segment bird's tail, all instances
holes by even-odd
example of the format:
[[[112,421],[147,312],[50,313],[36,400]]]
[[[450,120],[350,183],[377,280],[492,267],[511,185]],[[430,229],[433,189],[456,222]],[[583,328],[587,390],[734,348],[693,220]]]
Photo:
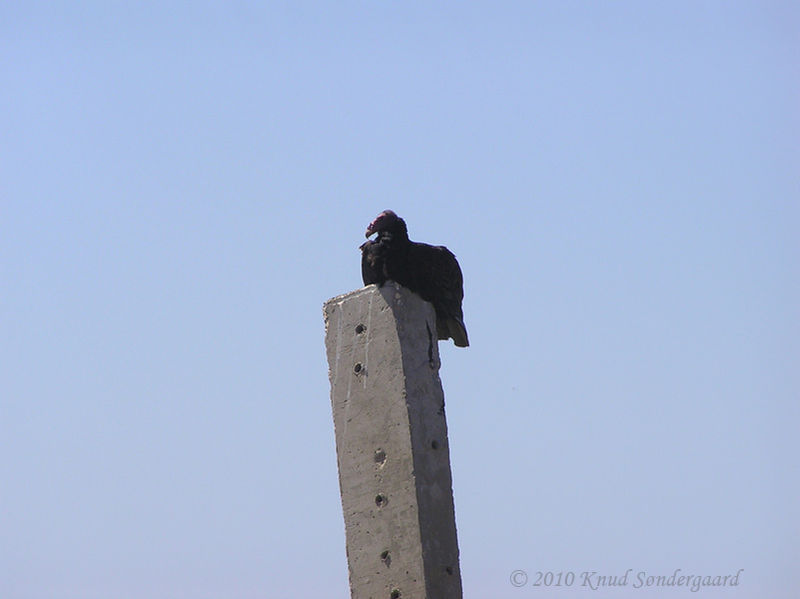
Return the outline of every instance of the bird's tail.
[[[447,320],[448,331],[454,342],[457,347],[468,347],[469,344],[467,332],[464,324],[462,320],[455,317],[452,317]]]

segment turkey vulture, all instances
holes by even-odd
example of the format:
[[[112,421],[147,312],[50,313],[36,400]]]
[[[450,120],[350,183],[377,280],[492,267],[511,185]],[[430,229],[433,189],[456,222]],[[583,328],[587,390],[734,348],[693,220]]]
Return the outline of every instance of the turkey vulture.
[[[463,280],[461,270],[453,253],[443,246],[434,246],[409,240],[406,223],[391,210],[385,210],[372,221],[365,232],[367,237],[377,233],[375,240],[369,240],[360,246],[362,253],[362,277],[365,285],[374,284],[381,286],[388,280],[392,280],[415,293],[433,305],[436,315],[438,340],[452,338],[456,346],[465,348],[469,345],[467,333],[463,320],[462,304],[463,294]]]

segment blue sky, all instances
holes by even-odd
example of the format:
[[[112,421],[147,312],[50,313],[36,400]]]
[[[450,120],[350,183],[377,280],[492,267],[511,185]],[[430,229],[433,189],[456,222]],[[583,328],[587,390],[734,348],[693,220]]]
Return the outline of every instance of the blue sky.
[[[441,346],[465,598],[686,596],[686,589],[540,589],[510,585],[511,570],[540,571],[730,574],[744,568],[738,588],[701,590],[704,597],[794,597],[800,547],[798,286],[800,11],[793,2],[344,2],[4,3],[0,10],[0,525],[0,595],[7,599],[125,598],[172,599],[347,597],[348,589],[321,307],[326,299],[361,286],[358,248],[369,220],[386,207],[406,218],[412,238],[451,247],[464,269],[469,350]]]

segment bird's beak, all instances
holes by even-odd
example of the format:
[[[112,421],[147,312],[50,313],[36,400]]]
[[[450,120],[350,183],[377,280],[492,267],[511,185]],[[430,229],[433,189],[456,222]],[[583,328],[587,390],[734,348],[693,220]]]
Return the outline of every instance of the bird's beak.
[[[369,238],[371,235],[375,233],[371,225],[366,229],[365,236],[365,237]]]

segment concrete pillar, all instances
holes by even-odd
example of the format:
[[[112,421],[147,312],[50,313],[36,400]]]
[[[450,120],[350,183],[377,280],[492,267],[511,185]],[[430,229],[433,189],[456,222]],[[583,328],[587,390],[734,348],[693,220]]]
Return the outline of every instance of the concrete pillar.
[[[329,300],[324,307],[327,351],[351,592],[352,599],[461,599],[462,595],[443,393],[438,373],[439,359],[434,310],[430,304],[391,281],[380,288],[374,285]]]

